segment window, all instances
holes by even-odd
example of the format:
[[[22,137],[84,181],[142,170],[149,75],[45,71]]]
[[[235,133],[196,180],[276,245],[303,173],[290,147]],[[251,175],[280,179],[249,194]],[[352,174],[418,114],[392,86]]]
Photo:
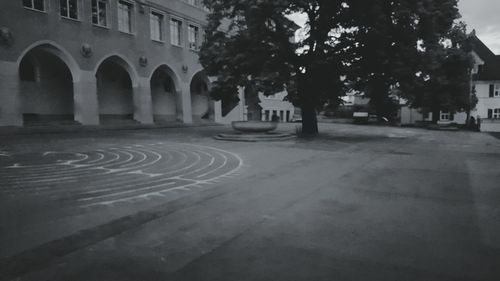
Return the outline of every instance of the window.
[[[40,11],[45,11],[45,0],[23,0],[23,5],[24,7]]]
[[[440,120],[450,120],[450,113],[448,112],[441,112],[440,115]]]
[[[124,32],[128,33],[132,33],[133,29],[132,30],[133,5],[132,3],[125,1],[119,1],[118,4],[118,30]]]
[[[63,17],[73,19],[78,19],[78,0],[60,0],[60,15]]]
[[[500,108],[496,108],[498,109],[494,109],[493,114],[493,118],[496,119],[500,119]]]
[[[184,0],[184,2],[186,2],[191,5],[196,6],[201,6],[201,0]]]
[[[496,84],[498,85],[495,85],[494,96],[496,97],[500,96],[500,85]]]
[[[477,72],[479,74],[481,74],[483,72],[484,66],[482,65],[478,65]]]
[[[188,28],[188,34],[189,48],[192,50],[198,50],[199,48],[199,27],[193,25],[189,25]]]
[[[153,11],[152,10],[150,17],[150,23],[151,39],[154,40],[159,41],[163,41],[163,21],[164,17],[163,14]]]
[[[92,23],[95,25],[106,27],[108,26],[107,11],[108,5],[108,1],[106,0],[92,0]]]
[[[170,29],[171,37],[171,43],[172,45],[181,46],[182,40],[182,22],[179,20],[175,19],[171,19]]]

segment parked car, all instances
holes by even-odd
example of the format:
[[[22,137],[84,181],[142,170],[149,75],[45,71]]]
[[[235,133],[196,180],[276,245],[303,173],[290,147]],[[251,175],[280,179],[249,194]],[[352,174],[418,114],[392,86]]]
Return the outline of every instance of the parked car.
[[[359,124],[364,124],[368,123],[369,119],[369,113],[367,112],[354,112],[353,115],[354,123]]]

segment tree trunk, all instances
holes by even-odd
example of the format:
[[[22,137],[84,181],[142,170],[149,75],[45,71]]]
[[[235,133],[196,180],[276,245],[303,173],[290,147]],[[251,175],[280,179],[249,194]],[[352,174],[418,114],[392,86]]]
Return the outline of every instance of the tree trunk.
[[[303,75],[299,75],[299,77],[297,80],[297,88],[299,99],[299,103],[301,108],[302,124],[302,134],[308,136],[316,136],[319,132],[318,128],[316,110],[315,106],[314,97],[309,91],[314,88],[307,82],[313,80]]]
[[[440,109],[438,108],[434,108],[432,111],[432,122],[435,124],[437,124],[440,119]]]
[[[301,108],[302,122],[302,134],[309,136],[313,136],[318,134],[319,133],[317,120],[317,116],[315,108],[309,104],[303,104]]]
[[[383,80],[375,80],[369,94],[370,100],[370,104],[375,111],[377,115],[379,120],[383,117],[390,117],[388,112],[387,103],[389,88]]]

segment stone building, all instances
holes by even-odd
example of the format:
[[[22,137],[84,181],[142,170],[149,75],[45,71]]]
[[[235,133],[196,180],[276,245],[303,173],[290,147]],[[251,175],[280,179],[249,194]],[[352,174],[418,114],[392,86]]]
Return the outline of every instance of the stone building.
[[[224,122],[219,103],[209,99],[208,92],[211,83],[198,61],[197,51],[201,44],[207,11],[200,4],[198,0],[10,0],[1,2],[0,17],[0,126],[19,126],[36,122],[75,123],[85,125],[96,125],[111,122],[138,122],[144,124],[175,121],[186,123],[206,121]]]

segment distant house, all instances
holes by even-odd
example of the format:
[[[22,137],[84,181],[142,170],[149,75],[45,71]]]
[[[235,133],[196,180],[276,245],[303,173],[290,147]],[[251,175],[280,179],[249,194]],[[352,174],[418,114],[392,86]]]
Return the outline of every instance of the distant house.
[[[493,53],[473,32],[471,35],[471,39],[474,45],[472,54],[475,62],[472,79],[478,101],[476,108],[470,115],[481,119],[481,131],[492,132],[500,132],[500,56]]]
[[[474,60],[474,67],[472,73],[472,84],[476,94],[478,101],[476,108],[472,111],[470,116],[481,120],[481,131],[492,132],[500,132],[500,55],[495,55],[472,31],[470,38],[473,45],[472,56]],[[417,109],[413,109],[407,106],[402,101],[401,112],[401,124],[414,124],[420,121],[432,121],[432,113],[424,113]],[[448,112],[441,112],[439,117],[440,123],[448,123],[467,124],[467,114],[463,112],[452,114]]]
[[[433,112],[423,112],[422,110],[409,107],[404,100],[401,100],[400,115],[400,123],[403,125],[408,125],[415,124],[421,122],[432,122],[433,118]],[[467,113],[465,112],[452,113],[443,111],[440,111],[439,119],[437,124],[449,124],[454,123],[464,125],[467,123]]]
[[[295,109],[294,105],[290,102],[285,100],[288,92],[284,91],[267,97],[262,94],[259,94],[260,103],[259,104],[262,109],[262,121],[271,121],[273,114],[279,117],[280,122],[291,122],[293,117],[294,117]]]

